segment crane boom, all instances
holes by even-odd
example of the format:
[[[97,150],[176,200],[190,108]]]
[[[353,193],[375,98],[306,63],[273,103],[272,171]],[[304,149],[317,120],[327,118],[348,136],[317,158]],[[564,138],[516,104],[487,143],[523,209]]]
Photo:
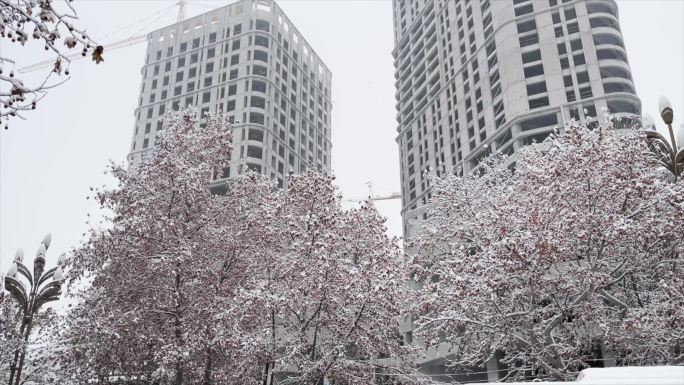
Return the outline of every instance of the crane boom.
[[[133,37],[127,39],[112,43],[104,46],[104,52],[108,52],[117,49],[136,44],[147,40],[147,35],[141,35]],[[55,61],[54,59],[40,62],[35,64],[20,68],[18,71],[21,73],[26,73],[50,67],[54,65]],[[81,53],[74,53],[66,56],[71,61],[82,59],[83,57]]]
[[[143,34],[105,45],[104,46],[104,51],[109,52],[116,49],[125,47],[146,41],[147,35]],[[23,67],[18,70],[21,73],[26,73],[54,66],[55,60],[53,59],[44,61],[31,65]],[[177,21],[179,22],[185,20],[186,16],[186,10],[187,0],[180,0],[171,7],[178,6],[178,12]],[[69,61],[74,61],[83,58],[82,53],[74,53],[66,56]],[[169,8],[167,8],[146,17],[132,24],[135,24],[145,20],[161,12],[168,12]],[[131,25],[123,28],[124,29],[131,27]],[[156,18],[153,22],[158,20],[160,18]],[[165,13],[160,16],[164,16]]]
[[[346,201],[351,202],[359,202],[372,201],[389,200],[400,199],[402,194],[398,193],[393,193],[389,195],[380,195],[370,196],[366,198],[356,198],[346,199]]]

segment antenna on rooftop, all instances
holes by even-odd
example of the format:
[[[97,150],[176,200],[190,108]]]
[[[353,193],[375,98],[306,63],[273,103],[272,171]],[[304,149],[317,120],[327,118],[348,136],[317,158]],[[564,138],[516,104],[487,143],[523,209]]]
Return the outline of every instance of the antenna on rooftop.
[[[186,12],[185,14],[186,8],[186,1],[188,0],[179,0],[178,4],[179,10],[177,21],[180,22],[184,20],[186,16]]]

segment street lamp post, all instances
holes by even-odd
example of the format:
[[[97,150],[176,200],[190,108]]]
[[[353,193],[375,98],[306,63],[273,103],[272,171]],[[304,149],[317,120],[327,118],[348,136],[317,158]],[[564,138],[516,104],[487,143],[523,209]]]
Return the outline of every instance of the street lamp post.
[[[24,340],[24,345],[16,351],[10,367],[10,377],[8,385],[19,385],[26,354],[26,347],[31,331],[34,316],[41,306],[48,302],[59,299],[63,277],[63,271],[61,266],[64,262],[64,255],[60,256],[57,267],[44,271],[45,263],[45,254],[51,242],[51,235],[47,234],[43,240],[34,259],[34,265],[33,274],[23,263],[23,253],[21,249],[17,251],[14,261],[5,277],[5,287],[21,306],[21,312],[22,316],[20,332]],[[18,273],[22,275],[28,283],[29,291],[23,282],[19,280]]]
[[[654,130],[650,130],[646,131],[647,138],[652,152],[655,153],[658,158],[659,163],[669,170],[674,176],[676,181],[681,175],[684,169],[684,129],[680,129],[676,139],[674,131],[672,127],[673,117],[673,109],[670,102],[666,97],[662,96],[659,102],[659,110],[661,117],[668,127],[670,139],[670,142],[659,133]],[[678,143],[683,147],[678,149]]]

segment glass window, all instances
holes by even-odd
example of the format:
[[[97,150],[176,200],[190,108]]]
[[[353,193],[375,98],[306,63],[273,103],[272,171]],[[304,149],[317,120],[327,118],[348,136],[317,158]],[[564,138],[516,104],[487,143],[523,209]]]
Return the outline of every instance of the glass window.
[[[544,74],[544,72],[542,64],[537,64],[539,65],[535,65],[524,68],[525,77],[528,78]]]
[[[542,81],[540,82],[529,84],[528,83],[526,87],[527,89],[527,93],[529,96],[547,92],[547,88],[545,83],[546,82]]]
[[[525,64],[541,60],[541,55],[540,50],[534,50],[536,51],[526,52],[522,54],[522,59]]]
[[[249,122],[251,123],[264,124],[264,115],[260,113],[256,112],[250,112],[249,118]]]

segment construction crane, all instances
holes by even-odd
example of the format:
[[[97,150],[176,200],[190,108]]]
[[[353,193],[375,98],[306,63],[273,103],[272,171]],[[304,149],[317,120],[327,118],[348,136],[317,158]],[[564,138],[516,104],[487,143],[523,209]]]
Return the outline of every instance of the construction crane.
[[[401,193],[393,192],[387,195],[377,195],[373,194],[373,183],[369,181],[366,184],[369,190],[368,198],[354,198],[346,199],[347,202],[357,202],[374,201],[401,199]]]
[[[165,15],[173,8],[178,7],[177,23],[184,20],[186,16],[186,10],[187,0],[180,0],[171,6],[147,16],[117,31],[105,35],[105,37],[130,27],[157,15],[160,15],[142,29],[144,30]],[[136,35],[138,36],[133,36],[123,40],[103,45],[105,53],[114,50],[137,44],[147,40],[147,34]],[[27,73],[54,66],[55,61],[52,59],[39,62],[19,69],[19,73]],[[66,56],[69,62],[81,59],[83,58],[82,53],[78,52]]]

